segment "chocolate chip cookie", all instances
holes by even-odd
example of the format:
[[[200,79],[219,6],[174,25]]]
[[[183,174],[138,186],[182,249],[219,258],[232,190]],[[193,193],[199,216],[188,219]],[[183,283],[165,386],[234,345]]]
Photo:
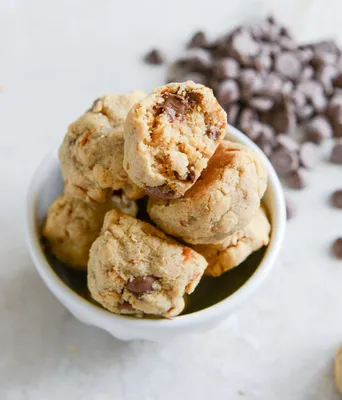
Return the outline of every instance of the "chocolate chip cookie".
[[[207,265],[206,259],[193,250],[178,243],[151,225],[134,218],[117,210],[112,210],[106,214],[101,234],[91,247],[88,268],[88,287],[93,298],[103,306],[112,312],[126,314],[150,314],[167,317],[177,316],[184,308],[184,294],[192,292],[197,285]]]
[[[75,198],[71,198],[63,194],[53,202],[48,211],[47,218],[43,226],[42,232],[42,236],[48,240],[49,247],[57,258],[68,266],[77,269],[86,270],[91,245],[100,233],[104,218],[106,212],[112,208],[112,202],[98,203],[91,201],[85,202]]]
[[[124,131],[125,142],[124,167],[132,181],[138,186],[145,189],[147,193],[156,197],[169,199],[181,197],[197,180],[223,138],[226,130],[226,113],[220,106],[214,96],[212,90],[202,85],[188,81],[184,83],[173,83],[157,88],[148,96],[134,105],[127,116]]]
[[[229,270],[238,266],[251,254],[269,243],[271,227],[264,209],[261,207],[249,225],[243,229],[234,233],[221,243],[216,245],[199,245],[192,247],[198,252],[204,256],[208,262],[208,266],[204,274],[210,276],[217,277]]]
[[[248,225],[257,212],[260,206],[260,201],[266,189],[267,179],[266,169],[256,153],[244,145],[223,141],[220,145],[201,176],[193,187],[185,193],[184,198],[169,200],[150,198],[148,204],[148,212],[152,220],[166,233],[181,238],[188,243],[201,244],[219,243],[235,232],[242,229]]]
[[[125,95],[108,94],[95,101],[91,109],[70,125],[59,152],[63,177],[65,181],[65,190],[68,195],[82,199],[89,199],[99,202],[106,202],[109,198],[112,191],[122,189],[128,198],[135,199],[144,196],[144,191],[131,182],[123,168],[123,152],[124,148],[123,125],[125,118],[129,110],[135,102],[146,96],[143,92],[136,91]]]

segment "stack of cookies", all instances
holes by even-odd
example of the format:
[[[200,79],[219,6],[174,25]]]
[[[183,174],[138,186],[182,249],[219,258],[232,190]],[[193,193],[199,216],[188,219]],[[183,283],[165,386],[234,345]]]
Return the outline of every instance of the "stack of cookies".
[[[184,296],[193,292],[204,274],[216,277],[242,263],[249,255],[269,242],[270,225],[261,203],[267,184],[266,169],[255,153],[245,146],[223,140],[227,127],[226,115],[209,88],[189,81],[184,83],[173,83],[157,88],[148,96],[139,91],[123,95],[106,95],[96,100],[90,109],[69,127],[59,152],[65,187],[64,192],[50,207],[42,232],[55,256],[69,267],[87,271],[89,292],[94,299],[111,312],[138,316],[153,315],[170,318],[181,313],[184,308]],[[136,200],[144,198],[145,210],[139,210]]]

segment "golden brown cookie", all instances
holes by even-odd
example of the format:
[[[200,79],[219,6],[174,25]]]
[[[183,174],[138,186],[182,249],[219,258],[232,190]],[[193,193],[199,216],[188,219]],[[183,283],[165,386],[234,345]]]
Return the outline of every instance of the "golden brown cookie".
[[[57,258],[71,267],[77,269],[86,270],[91,245],[100,233],[104,218],[106,212],[112,208],[112,202],[105,203],[87,202],[77,199],[69,197],[63,194],[55,200],[49,208],[47,217],[42,230],[42,236],[47,239],[50,248]]]
[[[70,125],[59,152],[63,177],[65,181],[65,190],[68,195],[84,199],[89,199],[99,202],[106,202],[109,198],[112,191],[122,189],[130,199],[136,199],[144,196],[144,191],[131,182],[123,168],[123,153],[124,149],[123,128],[123,122],[129,110],[135,102],[146,96],[143,92],[136,91],[125,95],[108,94],[95,101],[93,107]]]
[[[181,197],[198,179],[226,132],[226,114],[217,101],[213,94],[212,90],[204,86],[189,81],[184,83],[172,83],[157,88],[148,96],[134,105],[127,116],[124,130],[125,144],[124,167],[132,181],[138,186],[145,189],[148,194],[161,198],[174,198]]]
[[[148,211],[151,218],[165,233],[178,237],[191,244],[210,244],[220,243],[233,233],[246,227],[251,221],[260,207],[260,201],[266,189],[267,179],[267,173],[265,167],[255,152],[243,145],[225,141],[220,144],[214,155],[210,160],[207,168],[193,187],[187,191],[183,198],[170,200],[165,200],[150,198],[148,204]]]
[[[197,285],[207,265],[206,259],[191,249],[179,244],[151,225],[115,210],[111,210],[106,215],[100,237],[95,241],[91,248],[88,266],[88,287],[94,299],[112,312],[127,314],[150,314],[167,317],[176,316],[184,309],[184,293],[191,293]]]
[[[216,245],[199,245],[193,246],[194,249],[205,257],[208,262],[208,266],[204,274],[210,276],[217,277],[221,275],[225,272],[234,268],[241,264],[247,257],[269,243],[271,227],[264,209],[261,207],[249,225],[248,225],[243,229],[234,233],[221,243]]]

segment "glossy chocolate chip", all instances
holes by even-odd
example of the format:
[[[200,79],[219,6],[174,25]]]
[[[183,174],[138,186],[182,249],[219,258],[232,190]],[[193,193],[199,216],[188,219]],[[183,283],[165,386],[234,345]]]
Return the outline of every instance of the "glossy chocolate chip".
[[[336,239],[333,244],[332,249],[334,256],[338,259],[342,259],[342,237],[340,237]]]
[[[126,301],[122,302],[124,303],[118,304],[117,309],[118,307],[119,311],[128,311],[133,310],[133,306],[128,302]]]
[[[220,129],[216,126],[211,126],[207,129],[206,134],[206,135],[212,140],[216,141],[218,138],[220,133]]]
[[[239,92],[239,88],[235,80],[227,79],[222,82],[219,86],[217,90],[217,98],[221,105],[227,105],[236,102],[239,98],[240,93]]]
[[[269,112],[265,113],[261,116],[261,120],[266,123],[271,125],[277,133],[287,133],[291,132],[295,129],[296,125],[296,117],[293,104],[291,102],[284,100],[274,107]]]
[[[283,76],[289,79],[290,79],[294,80],[298,78],[302,70],[302,66],[301,61],[294,53],[290,52],[283,52],[285,53],[281,53],[276,57],[275,64],[275,69]]]
[[[250,64],[252,58],[256,56],[260,52],[260,47],[257,41],[254,40],[250,33],[245,29],[241,29],[234,34],[231,40],[231,44],[232,50],[237,58],[242,64],[246,65]]]
[[[308,184],[308,171],[303,168],[300,168],[295,171],[289,174],[286,180],[287,185],[292,188],[298,190],[306,188]]]
[[[342,142],[337,142],[333,147],[330,158],[330,160],[332,163],[341,165],[342,163]]]
[[[173,199],[181,197],[181,196],[177,194],[167,185],[163,185],[154,187],[148,186],[146,186],[145,189],[146,193],[151,196],[158,198],[165,199]]]
[[[326,117],[322,116],[317,116],[314,118],[307,124],[306,129],[306,139],[317,144],[320,144],[323,140],[331,138],[333,134],[332,128],[330,123]]]
[[[239,74],[240,70],[240,67],[238,62],[234,59],[230,57],[226,57],[218,60],[214,63],[213,70],[217,78],[222,79],[233,78],[237,78]]]
[[[199,84],[207,85],[207,77],[205,74],[198,72],[190,72],[186,74],[185,74],[182,80],[185,81],[192,81]]]
[[[340,209],[342,209],[342,189],[338,190],[336,190],[331,196],[331,202],[334,207]]]
[[[126,289],[135,294],[139,294],[139,295],[147,293],[153,291],[153,284],[156,280],[156,278],[152,276],[141,276],[135,278],[126,284]]]
[[[272,153],[270,160],[277,173],[281,176],[286,176],[291,172],[296,170],[299,166],[299,161],[297,153],[293,152],[290,152],[284,149],[279,149]]]
[[[205,33],[202,31],[197,31],[192,37],[189,42],[188,45],[189,48],[198,47],[204,47],[206,46],[208,42]]]
[[[161,52],[157,49],[153,49],[145,55],[144,59],[146,63],[153,65],[159,65],[164,63],[164,58]]]
[[[288,135],[282,134],[280,134],[276,136],[276,145],[280,148],[284,149],[290,152],[296,152],[298,151],[300,146],[298,142],[292,137]]]
[[[249,102],[249,105],[253,108],[259,111],[263,112],[268,111],[273,107],[274,103],[275,102],[271,99],[273,98],[262,96],[255,96],[257,97],[253,97]]]
[[[229,124],[235,125],[238,119],[239,114],[240,110],[240,106],[238,103],[234,103],[225,108],[225,110],[227,113],[227,119]]]

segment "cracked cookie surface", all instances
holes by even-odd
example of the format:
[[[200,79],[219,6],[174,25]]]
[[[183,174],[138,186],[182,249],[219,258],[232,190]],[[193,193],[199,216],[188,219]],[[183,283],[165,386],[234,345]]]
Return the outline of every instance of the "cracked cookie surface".
[[[63,194],[55,200],[49,208],[46,220],[42,229],[42,236],[46,238],[49,244],[51,250],[59,260],[76,269],[86,270],[91,245],[100,233],[104,218],[106,212],[112,208],[112,202],[105,203],[87,202],[77,199],[69,197]]]
[[[132,181],[137,185],[145,189],[148,194],[161,198],[174,198],[181,197],[197,180],[215,151],[226,132],[226,114],[217,101],[213,94],[212,90],[204,86],[189,81],[184,83],[172,83],[157,88],[148,96],[134,105],[128,114],[124,129],[125,144],[124,167]]]
[[[206,259],[193,250],[178,243],[151,225],[115,210],[111,210],[106,215],[101,234],[91,247],[90,256],[88,264],[88,286],[93,298],[104,307],[115,313],[142,315],[149,314],[170,317],[178,315],[184,309],[184,293],[191,293],[195,289],[207,265]]]
[[[145,97],[145,93],[138,91],[123,95],[108,94],[95,101],[91,109],[70,125],[64,139],[59,152],[62,172],[65,182],[65,190],[68,195],[84,199],[89,199],[99,202],[106,202],[110,196],[112,191],[122,189],[128,198],[136,199],[144,196],[144,191],[131,182],[123,167],[123,154],[124,150],[123,125],[126,115],[135,102]]]
[[[260,206],[260,201],[266,189],[267,181],[267,174],[266,169],[256,153],[244,145],[230,142],[223,141],[209,162],[208,166],[194,186],[180,199],[165,200],[150,198],[148,202],[148,212],[151,218],[165,233],[178,237],[191,244],[201,244],[220,243],[230,235],[248,225],[257,212]]]
[[[264,208],[262,206],[250,223],[243,229],[234,233],[221,243],[217,245],[199,245],[193,246],[194,249],[205,257],[208,262],[208,266],[204,274],[210,276],[217,277],[221,275],[225,272],[238,266],[250,255],[264,246],[268,245],[270,238],[271,226],[265,212]]]

